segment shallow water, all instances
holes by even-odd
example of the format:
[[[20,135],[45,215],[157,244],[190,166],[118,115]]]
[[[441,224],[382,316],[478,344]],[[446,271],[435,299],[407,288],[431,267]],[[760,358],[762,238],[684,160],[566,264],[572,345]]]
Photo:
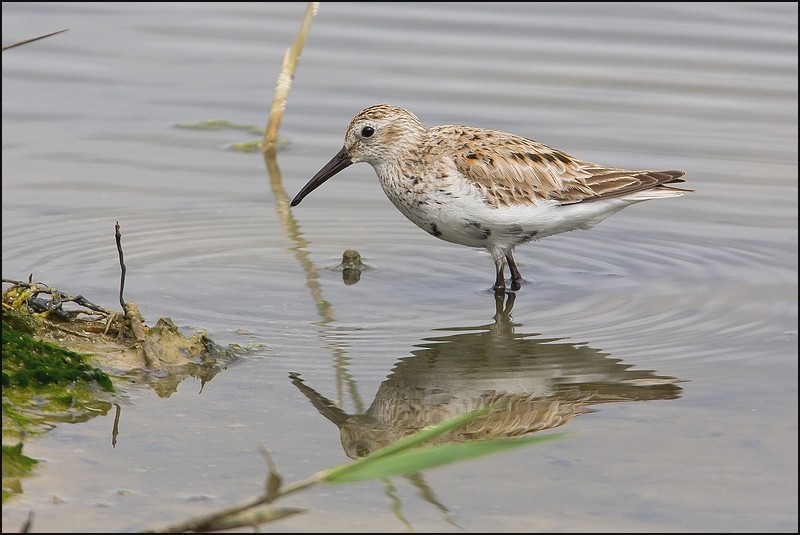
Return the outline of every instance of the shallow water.
[[[130,531],[161,526],[257,495],[267,472],[257,444],[266,445],[287,483],[348,460],[337,425],[313,407],[309,395],[331,400],[350,416],[366,413],[392,434],[396,417],[419,392],[459,410],[488,388],[560,403],[568,438],[428,471],[419,477],[308,490],[281,503],[309,510],[267,529],[334,532],[447,531],[797,531],[797,4],[788,3],[728,4],[322,4],[304,49],[279,134],[289,142],[278,154],[283,183],[273,190],[260,155],[230,151],[230,144],[259,137],[242,130],[199,131],[175,126],[216,118],[260,127],[265,123],[280,63],[299,26],[305,3],[145,4],[3,3],[3,44],[67,27],[67,33],[3,52],[2,272],[5,278],[33,278],[114,308],[120,280],[113,225],[119,220],[128,271],[125,292],[151,323],[165,315],[187,330],[204,329],[220,344],[262,345],[207,383],[186,379],[169,398],[132,384],[120,414],[119,436],[112,447],[113,413],[76,425],[63,425],[25,445],[27,454],[45,461],[3,510],[3,530],[16,530],[33,510],[33,531]],[[527,282],[504,317],[491,293],[493,266],[488,254],[435,240],[404,219],[388,202],[368,165],[351,166],[290,211],[280,202],[292,196],[341,146],[344,129],[354,112],[379,101],[411,108],[426,124],[461,123],[517,132],[585,159],[619,167],[682,169],[695,192],[678,199],[646,202],[626,209],[591,230],[552,237],[517,249],[516,257]],[[356,284],[345,284],[336,266],[347,248],[358,249],[370,267]],[[364,418],[350,418],[348,430],[360,431]]]

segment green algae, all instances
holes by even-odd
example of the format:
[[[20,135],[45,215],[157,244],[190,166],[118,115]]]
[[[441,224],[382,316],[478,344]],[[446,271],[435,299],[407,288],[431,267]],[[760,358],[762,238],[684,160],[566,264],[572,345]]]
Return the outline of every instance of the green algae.
[[[2,317],[2,371],[3,503],[9,497],[22,492],[20,478],[31,472],[37,461],[22,454],[23,440],[29,436],[43,433],[54,427],[57,423],[86,421],[110,410],[112,404],[107,398],[115,391],[111,379],[105,372],[91,365],[90,357],[60,347],[52,343],[35,339],[37,320],[35,316],[8,309],[4,311]]]
[[[90,364],[88,357],[50,343],[34,339],[30,331],[26,332],[26,324],[23,319],[7,321],[6,317],[12,317],[20,315],[3,314],[2,329],[2,388],[15,387],[40,391],[49,386],[71,384],[77,381],[94,382],[107,392],[113,392],[114,388],[110,378],[106,373]]]

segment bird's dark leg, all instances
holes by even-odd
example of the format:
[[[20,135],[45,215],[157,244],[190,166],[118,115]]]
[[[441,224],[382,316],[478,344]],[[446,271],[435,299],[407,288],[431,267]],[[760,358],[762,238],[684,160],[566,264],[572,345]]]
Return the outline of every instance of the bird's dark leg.
[[[496,295],[503,295],[505,292],[504,263],[502,256],[499,260],[495,260],[496,268],[496,281],[493,287],[493,289]]]
[[[522,276],[516,265],[511,250],[505,256],[506,261],[509,267],[511,274],[511,290],[516,291],[521,288]]]

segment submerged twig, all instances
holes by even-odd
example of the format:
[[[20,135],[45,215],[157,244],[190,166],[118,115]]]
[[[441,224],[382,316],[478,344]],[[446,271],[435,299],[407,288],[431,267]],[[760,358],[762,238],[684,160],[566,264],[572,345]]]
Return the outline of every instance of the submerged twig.
[[[289,208],[290,200],[282,183],[282,176],[276,159],[277,131],[285,105],[286,99],[297,64],[298,59],[312,20],[317,11],[318,3],[312,1],[308,6],[299,32],[292,47],[287,50],[275,94],[268,124],[262,144],[263,154],[271,185],[276,201],[275,206],[285,233],[293,243],[292,249],[298,261],[306,272],[307,283],[324,324],[335,322],[332,305],[323,296],[317,270],[309,256],[307,248],[308,243],[303,236],[301,231]],[[338,385],[346,384],[359,411],[363,411],[363,404],[350,375],[346,369],[347,355],[340,343],[329,342],[335,355]]]
[[[288,92],[290,88],[304,43],[310,29],[311,21],[316,14],[319,6],[319,2],[309,2],[299,31],[292,46],[286,51],[278,79],[267,126],[262,143],[262,151],[266,153],[275,149],[277,138],[277,132],[285,109]]]

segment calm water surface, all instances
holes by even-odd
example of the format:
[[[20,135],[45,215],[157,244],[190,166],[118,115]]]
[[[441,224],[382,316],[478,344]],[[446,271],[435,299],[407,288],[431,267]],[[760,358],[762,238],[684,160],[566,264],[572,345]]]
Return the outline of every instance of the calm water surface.
[[[3,52],[2,271],[5,278],[33,278],[114,308],[120,279],[113,224],[120,221],[127,267],[126,298],[137,303],[150,324],[167,315],[188,332],[204,328],[217,343],[259,346],[207,383],[187,378],[170,396],[131,384],[121,405],[118,436],[112,448],[113,411],[81,424],[65,424],[25,444],[26,454],[44,460],[21,494],[3,505],[3,530],[16,531],[33,510],[33,531],[100,532],[155,528],[255,496],[267,472],[257,445],[266,444],[286,482],[297,481],[401,435],[403,426],[467,409],[488,392],[517,396],[524,416],[547,424],[543,414],[559,413],[566,439],[432,470],[413,478],[313,489],[282,501],[309,511],[264,529],[295,532],[486,531],[797,531],[797,3],[507,4],[323,4],[313,23],[279,132],[288,142],[277,156],[284,182],[272,188],[260,156],[232,151],[231,144],[259,137],[244,130],[193,131],[176,125],[214,119],[263,127],[282,58],[306,9],[303,3],[221,4],[3,3],[3,45],[65,27],[67,33]],[[694,194],[630,207],[590,230],[558,236],[519,248],[516,256],[527,282],[512,303],[496,303],[490,291],[494,268],[488,254],[435,240],[403,218],[384,196],[369,165],[352,166],[289,212],[285,203],[340,148],[345,125],[360,108],[386,101],[412,109],[426,124],[459,123],[514,131],[591,161],[628,168],[683,169]],[[336,266],[346,248],[359,249],[369,267],[356,284],[345,284]]]

